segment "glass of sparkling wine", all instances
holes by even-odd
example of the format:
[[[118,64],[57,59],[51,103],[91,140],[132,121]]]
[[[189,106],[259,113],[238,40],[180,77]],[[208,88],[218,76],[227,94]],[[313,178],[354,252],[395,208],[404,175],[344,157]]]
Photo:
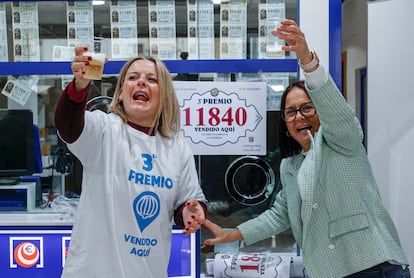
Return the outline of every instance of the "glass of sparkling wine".
[[[264,21],[266,30],[266,56],[269,57],[282,57],[285,55],[283,50],[280,48],[284,45],[284,41],[275,36],[271,33],[273,29],[274,29],[278,26],[279,26],[282,19],[280,18],[269,18]]]
[[[82,54],[85,56],[91,56],[93,60],[89,61],[89,64],[85,67],[85,71],[84,78],[92,80],[101,80],[103,76],[104,65],[107,58],[108,44],[108,39],[102,38],[94,38],[93,43],[89,47],[89,51]]]

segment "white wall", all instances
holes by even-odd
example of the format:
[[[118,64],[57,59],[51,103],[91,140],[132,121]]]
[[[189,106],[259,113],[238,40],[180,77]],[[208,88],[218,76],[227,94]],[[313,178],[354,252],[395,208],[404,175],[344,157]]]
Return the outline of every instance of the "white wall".
[[[368,154],[380,187],[384,202],[396,224],[404,248],[414,269],[414,215],[414,182],[412,176],[414,169],[414,98],[413,75],[414,56],[411,49],[414,44],[412,24],[412,11],[414,11],[414,0],[393,0],[389,1],[372,2],[368,4],[368,95]]]
[[[301,29],[304,33],[308,43],[309,48],[316,51],[321,62],[325,68],[325,69],[329,70],[329,0],[314,0],[310,1],[300,1],[300,13],[299,17]],[[304,79],[303,74],[301,71],[301,78]]]
[[[356,70],[367,66],[367,4],[366,0],[346,0],[342,6],[342,15],[343,19],[342,26],[342,51],[347,53],[346,70],[345,74],[346,78],[345,82],[346,88],[347,101],[355,110],[358,102],[356,98],[359,98],[359,91],[356,87]]]

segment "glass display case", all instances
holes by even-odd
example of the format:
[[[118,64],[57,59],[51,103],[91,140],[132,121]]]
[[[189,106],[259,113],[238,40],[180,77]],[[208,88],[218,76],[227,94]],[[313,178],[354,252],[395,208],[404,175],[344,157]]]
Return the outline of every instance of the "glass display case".
[[[93,82],[90,98],[100,95],[111,97],[117,80],[117,75],[125,61],[130,57],[138,55],[154,55],[164,60],[175,80],[220,81],[236,82],[241,81],[264,81],[268,83],[269,113],[276,115],[278,95],[289,82],[297,78],[298,68],[296,58],[288,54],[278,59],[268,57],[259,48],[264,39],[260,32],[264,20],[275,16],[297,19],[297,4],[295,0],[241,1],[224,1],[220,4],[216,4],[211,1],[177,1],[106,1],[101,5],[96,5],[92,2],[78,1],[13,1],[0,3],[0,29],[0,79],[0,107],[11,108],[23,106],[32,109],[35,114],[34,118],[41,131],[42,151],[45,157],[44,177],[56,175],[56,171],[52,171],[57,158],[55,154],[64,153],[56,135],[53,125],[53,108],[61,91],[71,79],[70,62],[73,52],[73,46],[86,43],[95,37],[107,38],[110,42],[109,61],[105,66],[104,79]],[[80,166],[74,157],[73,171],[65,174],[66,190],[80,193]],[[8,80],[15,80],[20,90],[11,96],[4,89]],[[237,42],[237,46],[230,44],[232,49],[241,49],[241,52],[223,53],[221,45]],[[57,177],[52,179],[47,183],[61,183],[60,172]],[[152,51],[151,44],[158,44],[158,52]],[[274,134],[267,140],[274,146]],[[226,35],[221,32],[222,28],[230,30]],[[151,34],[151,30],[157,30],[157,37]],[[268,120],[273,123],[271,115]],[[197,31],[194,36],[191,30]]]

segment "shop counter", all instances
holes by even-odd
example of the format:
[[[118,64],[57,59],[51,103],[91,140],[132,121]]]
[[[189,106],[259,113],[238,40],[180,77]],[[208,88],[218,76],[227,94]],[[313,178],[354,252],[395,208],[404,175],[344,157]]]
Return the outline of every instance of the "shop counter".
[[[34,209],[29,212],[0,212],[0,247],[0,268],[3,276],[11,278],[20,277],[60,277],[67,253],[68,248],[70,241],[72,226],[73,222],[64,218],[62,213]]]
[[[0,263],[1,277],[16,278],[26,277],[39,278],[56,278],[60,277],[68,251],[72,230],[73,220],[63,213],[48,208],[44,209],[37,208],[28,212],[0,212]],[[199,232],[190,236],[184,236],[181,229],[177,227],[173,227],[171,257],[170,264],[168,270],[169,277],[184,278],[195,278],[200,277],[199,265],[200,243],[200,236]]]

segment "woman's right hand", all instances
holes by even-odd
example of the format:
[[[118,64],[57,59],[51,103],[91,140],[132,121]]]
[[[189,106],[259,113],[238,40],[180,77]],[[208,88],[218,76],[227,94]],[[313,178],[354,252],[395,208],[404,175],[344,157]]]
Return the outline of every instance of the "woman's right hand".
[[[85,66],[87,66],[92,59],[92,57],[88,56],[83,56],[83,53],[88,51],[88,47],[82,46],[78,47],[75,47],[75,56],[72,62],[71,67],[75,81],[75,87],[77,91],[80,91],[84,89],[89,85],[90,81],[89,79],[84,78],[85,70]]]
[[[232,242],[244,239],[238,229],[230,230],[232,231],[227,231],[222,228],[218,225],[214,223],[207,219],[206,219],[202,226],[212,232],[214,236],[214,238],[204,240],[204,244],[209,245],[219,244],[223,243]]]

